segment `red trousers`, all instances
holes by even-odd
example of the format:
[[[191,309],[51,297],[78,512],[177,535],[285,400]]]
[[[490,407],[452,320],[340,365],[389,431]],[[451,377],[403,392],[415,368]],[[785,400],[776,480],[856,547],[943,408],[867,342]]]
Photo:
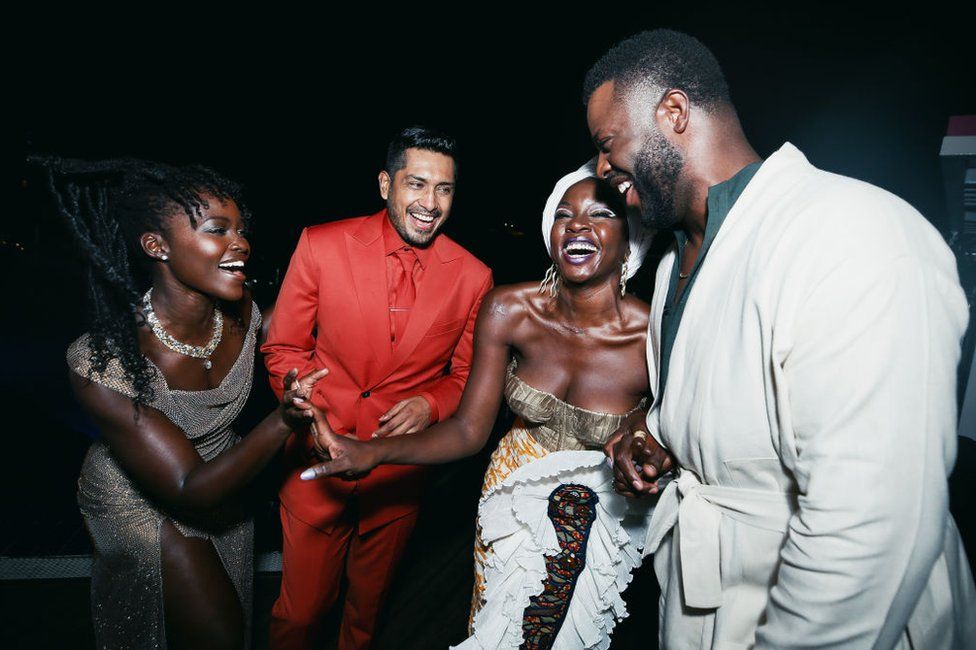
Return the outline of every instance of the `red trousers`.
[[[283,538],[281,591],[272,611],[270,639],[272,649],[283,650],[318,647],[317,641],[321,620],[337,600],[343,574],[347,577],[348,585],[338,643],[338,650],[362,650],[370,647],[377,619],[389,590],[395,570],[417,519],[416,513],[402,517],[362,535],[358,533],[358,521],[354,515],[346,516],[328,534],[295,518],[282,505],[281,514]]]

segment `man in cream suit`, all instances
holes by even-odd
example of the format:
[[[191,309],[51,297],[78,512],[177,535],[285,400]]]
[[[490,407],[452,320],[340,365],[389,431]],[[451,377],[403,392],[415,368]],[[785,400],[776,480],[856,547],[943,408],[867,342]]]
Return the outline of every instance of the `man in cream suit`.
[[[830,647],[857,648],[976,648],[976,597],[964,550],[948,510],[947,481],[956,451],[956,368],[968,314],[953,256],[935,229],[907,203],[876,187],[816,169],[789,143],[763,161],[745,139],[718,63],[701,42],[678,32],[657,29],[621,42],[593,66],[586,79],[587,120],[599,154],[598,173],[617,187],[650,227],[675,231],[677,241],[657,270],[647,361],[656,398],[645,422],[611,443],[619,491],[636,496],[659,493],[645,553],[652,553],[662,592],[660,632],[662,648]],[[677,476],[670,483],[656,481],[672,462]]]

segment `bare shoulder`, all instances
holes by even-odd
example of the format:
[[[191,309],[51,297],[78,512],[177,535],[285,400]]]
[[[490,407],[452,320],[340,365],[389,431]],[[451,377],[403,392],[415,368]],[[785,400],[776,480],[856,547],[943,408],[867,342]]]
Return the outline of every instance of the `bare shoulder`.
[[[524,315],[533,308],[533,301],[538,288],[538,283],[527,282],[523,283],[497,286],[486,295],[484,302],[496,315],[503,316],[507,319],[517,318]]]
[[[170,427],[174,426],[162,413],[152,406],[137,406],[134,400],[134,390],[131,386],[121,387],[102,378],[93,378],[84,376],[72,368],[69,372],[69,384],[79,404],[95,422],[106,441],[113,447],[121,442],[125,436],[140,435],[143,431],[162,426]]]
[[[635,327],[642,329],[647,329],[650,318],[650,305],[637,297],[628,294],[623,300],[624,312],[628,323],[633,323]]]
[[[479,313],[479,318],[476,335],[480,332],[481,336],[496,340],[510,343],[521,325],[526,322],[527,318],[532,312],[531,292],[538,287],[529,283],[496,286],[484,298]]]

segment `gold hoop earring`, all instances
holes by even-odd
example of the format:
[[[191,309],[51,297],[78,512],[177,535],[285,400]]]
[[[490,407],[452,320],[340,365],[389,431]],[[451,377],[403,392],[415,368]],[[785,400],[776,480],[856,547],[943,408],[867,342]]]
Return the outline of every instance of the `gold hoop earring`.
[[[544,277],[539,286],[539,294],[548,292],[551,297],[555,298],[559,290],[560,278],[558,271],[555,264],[552,264],[546,272]]]

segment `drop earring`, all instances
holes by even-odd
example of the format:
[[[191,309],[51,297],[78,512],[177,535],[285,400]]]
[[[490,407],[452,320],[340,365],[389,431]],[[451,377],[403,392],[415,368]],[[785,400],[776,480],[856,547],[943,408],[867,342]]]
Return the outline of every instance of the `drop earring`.
[[[551,264],[539,286],[539,293],[544,293],[548,292],[551,297],[555,298],[559,289],[559,283],[560,277],[555,264]]]
[[[626,292],[626,285],[628,270],[628,257],[626,257],[622,264],[621,272],[620,287],[620,292],[621,296],[624,296]]]

